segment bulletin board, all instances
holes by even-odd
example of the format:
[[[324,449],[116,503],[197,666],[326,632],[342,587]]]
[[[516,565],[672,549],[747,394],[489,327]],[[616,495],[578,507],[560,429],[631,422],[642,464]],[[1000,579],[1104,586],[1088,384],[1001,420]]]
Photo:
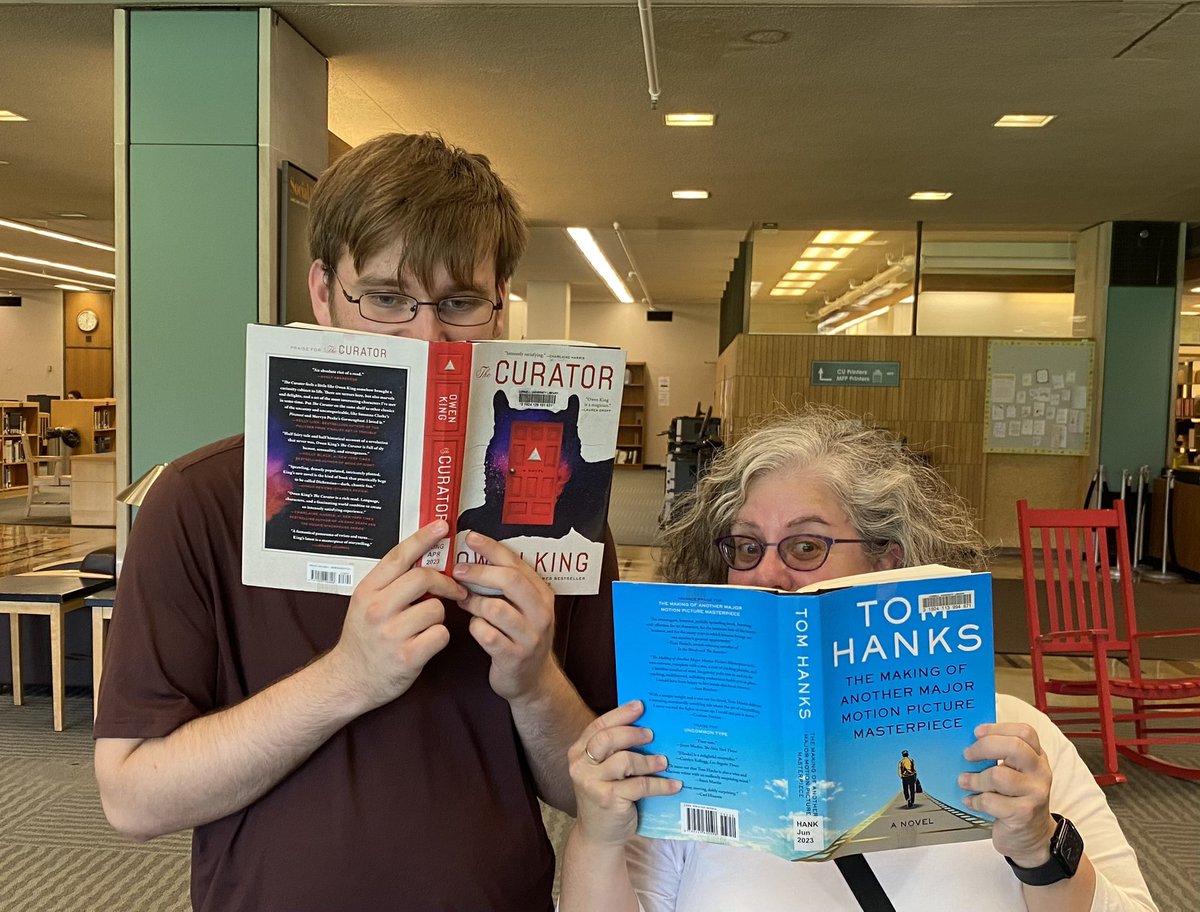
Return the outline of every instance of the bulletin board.
[[[988,351],[985,452],[1076,456],[1089,454],[1093,385],[1094,342],[1090,340],[1034,341],[993,339],[988,341]]]

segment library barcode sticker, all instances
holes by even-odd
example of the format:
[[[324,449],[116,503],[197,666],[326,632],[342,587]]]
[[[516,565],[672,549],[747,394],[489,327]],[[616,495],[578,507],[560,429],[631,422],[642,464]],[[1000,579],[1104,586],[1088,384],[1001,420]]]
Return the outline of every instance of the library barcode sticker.
[[[941,613],[960,610],[969,610],[975,608],[975,591],[967,590],[965,591],[923,594],[918,597],[919,612],[922,617],[928,614]]]
[[[546,392],[523,390],[518,390],[518,404],[524,406],[552,406],[556,404],[558,397],[557,392]]]
[[[307,563],[307,582],[343,586],[349,586],[353,584],[353,567],[349,565],[326,564],[320,563]]]
[[[738,839],[738,812],[732,809],[704,806],[684,803],[680,805],[681,817],[681,832],[685,835],[712,836],[734,839]]]

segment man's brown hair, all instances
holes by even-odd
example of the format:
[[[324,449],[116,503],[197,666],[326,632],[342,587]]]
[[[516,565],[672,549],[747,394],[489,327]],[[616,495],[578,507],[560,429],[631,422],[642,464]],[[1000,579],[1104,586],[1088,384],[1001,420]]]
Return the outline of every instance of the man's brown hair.
[[[510,278],[527,244],[527,227],[517,199],[484,156],[447,144],[438,134],[391,134],[376,137],[344,154],[320,177],[310,202],[309,243],[311,256],[332,270],[344,252],[350,255],[356,270],[361,270],[365,261],[399,239],[404,241],[399,273],[410,272],[428,289],[436,266],[443,265],[455,281],[470,288],[479,261],[495,256],[496,284]]]

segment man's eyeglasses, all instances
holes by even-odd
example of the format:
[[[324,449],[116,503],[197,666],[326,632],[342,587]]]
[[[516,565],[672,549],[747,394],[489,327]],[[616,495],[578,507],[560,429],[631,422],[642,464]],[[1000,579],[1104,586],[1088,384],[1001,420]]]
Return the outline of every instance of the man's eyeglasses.
[[[411,296],[397,292],[375,292],[365,293],[356,298],[348,294],[333,269],[329,269],[329,273],[336,280],[346,301],[357,306],[360,314],[365,320],[382,323],[395,324],[410,322],[415,318],[420,307],[426,306],[433,307],[438,320],[444,324],[462,327],[485,325],[491,321],[495,312],[502,309],[503,303],[482,297],[467,295],[454,295],[435,302],[422,302]]]
[[[764,542],[755,537],[746,535],[728,535],[714,540],[714,545],[724,562],[732,569],[742,571],[752,570],[762,562],[768,547],[775,547],[782,562],[789,568],[799,571],[811,571],[819,569],[826,561],[833,545],[844,543],[866,544],[869,540],[857,539],[837,539],[815,534],[799,534],[786,537],[777,542]]]

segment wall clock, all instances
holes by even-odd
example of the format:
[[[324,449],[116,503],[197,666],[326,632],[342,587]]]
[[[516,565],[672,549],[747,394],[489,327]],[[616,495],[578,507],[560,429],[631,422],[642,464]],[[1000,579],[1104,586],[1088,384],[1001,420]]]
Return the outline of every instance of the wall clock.
[[[80,330],[85,333],[91,333],[97,328],[99,321],[97,313],[93,310],[89,309],[84,309],[79,312],[76,319],[77,325]]]

